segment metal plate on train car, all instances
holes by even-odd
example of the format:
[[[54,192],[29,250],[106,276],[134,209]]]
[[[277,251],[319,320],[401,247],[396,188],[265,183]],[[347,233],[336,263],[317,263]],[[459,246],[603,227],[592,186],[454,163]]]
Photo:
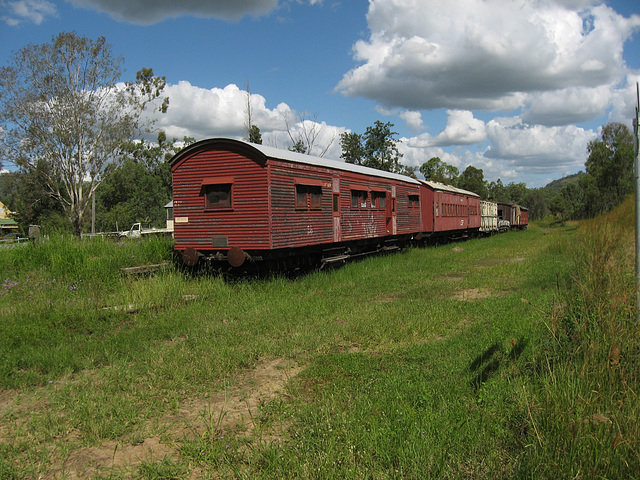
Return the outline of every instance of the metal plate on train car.
[[[227,248],[229,245],[229,240],[228,236],[214,236],[216,237],[212,237],[211,241],[212,247],[217,248]]]

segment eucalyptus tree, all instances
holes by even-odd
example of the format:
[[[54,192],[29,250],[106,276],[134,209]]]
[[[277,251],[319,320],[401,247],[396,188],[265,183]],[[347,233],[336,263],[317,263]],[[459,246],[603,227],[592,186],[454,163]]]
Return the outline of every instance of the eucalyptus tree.
[[[586,216],[591,217],[615,207],[634,191],[634,138],[627,126],[620,123],[612,122],[602,127],[601,138],[589,142],[587,149],[589,156],[585,163],[586,169],[586,175],[580,179],[580,185],[584,192],[584,202]]]
[[[387,122],[375,121],[374,125],[367,128],[364,134],[346,132],[341,135],[340,139],[342,151],[341,156],[346,163],[350,163],[415,177],[415,167],[407,167],[399,162],[402,156],[397,147],[398,140],[394,136],[398,134],[390,129],[394,124]]]
[[[175,139],[167,139],[165,132],[160,131],[155,142],[143,141],[134,141],[126,145],[122,152],[124,159],[123,163],[117,167],[109,166],[109,174],[96,192],[96,214],[95,219],[97,228],[102,231],[113,231],[114,229],[128,227],[135,222],[148,221],[155,226],[163,226],[166,216],[164,206],[172,197],[172,175],[168,160],[186,146],[196,141],[193,137],[185,137],[181,140]]]
[[[245,91],[246,104],[245,109],[245,116],[244,135],[243,139],[251,143],[262,144],[262,138],[260,130],[258,126],[253,123],[253,112],[251,99],[250,86],[247,80]]]
[[[419,170],[427,180],[438,182],[455,186],[459,173],[458,168],[443,161],[438,157],[433,157],[420,166]]]
[[[324,129],[324,124],[318,123],[318,113],[314,114],[312,119],[307,117],[308,113],[304,112],[298,116],[298,120],[293,127],[290,123],[289,116],[285,114],[282,115],[290,142],[288,150],[299,153],[323,157],[336,139],[334,135],[324,146],[320,145],[321,135]]]
[[[488,190],[484,176],[483,170],[470,165],[469,165],[458,178],[458,187],[478,194],[481,198],[486,199],[488,196]]]
[[[165,84],[164,78],[155,77],[151,69],[142,69],[137,74],[135,82],[121,82],[123,58],[112,55],[112,49],[103,36],[95,40],[64,32],[52,38],[52,42],[38,45],[31,44],[14,53],[8,65],[0,68],[0,147],[2,156],[25,172],[34,171],[43,162],[47,164],[43,180],[48,193],[60,203],[76,234],[80,234],[85,217],[89,211],[90,198],[107,173],[107,167],[121,162],[120,152],[125,144],[150,129],[153,116],[144,113],[148,108],[165,112],[168,106],[168,99],[162,95]]]

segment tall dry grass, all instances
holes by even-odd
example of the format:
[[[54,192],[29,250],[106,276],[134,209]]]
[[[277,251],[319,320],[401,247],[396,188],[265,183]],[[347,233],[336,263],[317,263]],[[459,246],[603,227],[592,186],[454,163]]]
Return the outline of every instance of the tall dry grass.
[[[636,316],[636,292],[634,270],[634,202],[630,199],[610,214],[584,222],[581,226],[572,249],[576,267],[570,287],[550,318],[549,335],[541,347],[539,356],[540,372],[540,388],[535,399],[530,402],[533,422],[538,430],[536,438],[531,447],[533,451],[525,462],[525,468],[530,475],[539,478],[610,478],[640,478],[640,373],[639,325]]]

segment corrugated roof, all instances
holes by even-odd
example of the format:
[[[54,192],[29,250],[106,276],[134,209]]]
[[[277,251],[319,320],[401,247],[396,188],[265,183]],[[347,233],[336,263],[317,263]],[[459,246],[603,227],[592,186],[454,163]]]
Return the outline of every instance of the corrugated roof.
[[[473,192],[462,189],[452,186],[437,182],[422,180],[420,182],[429,186],[433,189],[443,191],[478,197],[480,197],[479,195]]]
[[[254,144],[226,138],[213,138],[211,139],[203,140],[190,145],[176,154],[169,162],[172,165],[177,162],[183,157],[193,151],[204,147],[208,144],[214,145],[219,144],[223,145],[226,144],[239,146],[253,150],[267,158],[271,158],[322,167],[335,169],[401,181],[414,184],[419,184],[419,181],[407,176],[380,170],[358,165],[350,164],[340,160],[333,160],[299,153],[258,144]]]
[[[0,226],[4,227],[7,226],[17,226],[18,224],[15,220],[6,218],[0,218]]]
[[[254,144],[249,144],[253,147],[259,150],[268,157],[300,163],[358,173],[397,180],[416,184],[420,181],[404,175],[388,172],[359,165],[352,164],[339,160],[333,160],[275,148],[267,146]]]

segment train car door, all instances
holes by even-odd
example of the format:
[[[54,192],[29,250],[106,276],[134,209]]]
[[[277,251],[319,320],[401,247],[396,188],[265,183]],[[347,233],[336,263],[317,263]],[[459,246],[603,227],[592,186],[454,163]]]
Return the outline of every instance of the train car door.
[[[388,235],[397,235],[397,227],[396,204],[396,187],[392,186],[391,192],[387,192],[386,197],[386,230]]]
[[[333,232],[334,242],[342,242],[341,227],[341,217],[340,194],[340,182],[339,178],[332,178],[332,198],[333,220]]]

